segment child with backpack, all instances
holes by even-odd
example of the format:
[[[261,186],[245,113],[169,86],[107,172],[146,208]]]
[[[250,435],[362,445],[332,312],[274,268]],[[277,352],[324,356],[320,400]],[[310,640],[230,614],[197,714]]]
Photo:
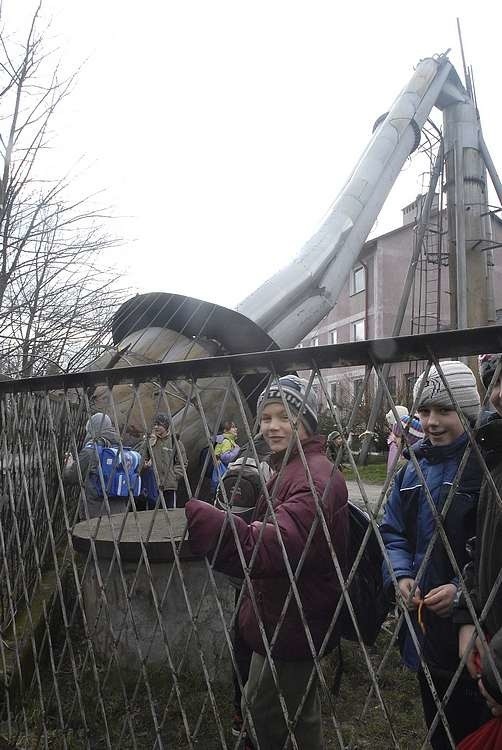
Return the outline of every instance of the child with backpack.
[[[441,537],[437,535],[430,557],[421,571],[422,564],[436,529],[436,521],[420,476],[413,461],[409,460],[396,476],[380,529],[398,585],[398,593],[403,604],[408,609],[420,647],[421,655],[431,674],[438,696],[442,699],[458,666],[457,630],[452,618],[452,609],[458,586],[457,574]],[[468,437],[439,372],[432,366],[427,376],[423,373],[414,386],[414,398],[418,399],[417,410],[425,437],[411,448],[421,469],[437,513],[441,514],[468,442]],[[481,482],[481,468],[475,455],[471,452],[454,495],[442,520],[443,527],[459,569],[463,568],[467,560],[466,543],[474,533],[477,503]],[[485,708],[477,692],[475,683],[464,669],[444,709],[453,739],[456,743],[484,722]],[[440,364],[443,376],[466,419],[473,425],[479,413],[480,401],[473,372],[461,362],[447,361]],[[400,634],[400,646],[404,664],[417,673],[426,724],[430,728],[438,710],[410,633],[404,621]],[[440,717],[430,740],[433,750],[446,750],[452,746]],[[384,583],[389,593],[395,592],[390,571],[385,562],[383,566]]]
[[[258,616],[247,586],[239,613],[239,627],[244,639],[253,652],[242,708],[250,712],[258,746],[273,750],[283,748],[288,738],[288,729],[273,677],[263,638],[271,645],[271,653],[289,720],[293,720],[302,701],[303,706],[292,728],[298,746],[305,750],[320,750],[323,746],[320,704],[313,656],[295,596],[291,596],[291,583],[284,558],[285,554],[296,580],[303,615],[317,654],[329,630],[330,634],[324,653],[331,651],[339,640],[339,628],[330,629],[342,590],[319,513],[324,520],[341,568],[345,571],[348,527],[347,491],[344,479],[325,456],[323,439],[317,434],[318,418],[316,394],[305,380],[289,374],[270,384],[259,397],[260,430],[271,451],[271,463],[276,472],[267,486],[280,536],[272,519],[270,504],[264,496],[259,497],[252,524],[235,515],[235,537],[227,513],[196,499],[190,500],[185,507],[188,523],[190,544],[194,553],[208,555],[212,561],[221,533],[222,537],[214,563],[217,570],[243,578],[238,547],[250,568],[249,574],[258,611]]]
[[[140,456],[137,452],[120,446],[120,436],[113,427],[110,417],[102,413],[96,413],[86,422],[86,434],[83,447],[75,461],[70,453],[66,456],[62,477],[66,485],[80,485],[80,475],[84,482],[84,493],[85,499],[81,498],[79,513],[81,519],[97,517],[108,514],[112,515],[127,512],[131,492],[133,496],[139,495],[141,484],[139,473]]]
[[[211,477],[211,492],[213,497],[215,497],[220,479],[224,476],[230,463],[234,461],[239,456],[240,448],[236,441],[238,433],[238,429],[233,421],[229,420],[223,423],[222,429],[222,433],[218,434],[215,439],[214,451],[216,459],[216,464],[213,469]]]

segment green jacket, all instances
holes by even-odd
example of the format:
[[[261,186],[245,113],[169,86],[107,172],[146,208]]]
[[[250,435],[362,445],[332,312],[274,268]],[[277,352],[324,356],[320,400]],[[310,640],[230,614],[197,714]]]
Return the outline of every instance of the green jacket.
[[[178,487],[178,482],[183,476],[183,469],[187,467],[188,463],[185,448],[182,442],[178,438],[179,456],[176,450],[171,432],[170,432],[163,438],[152,435],[145,439],[140,449],[143,460],[152,459],[152,468],[157,470],[159,488],[163,490],[176,490]]]

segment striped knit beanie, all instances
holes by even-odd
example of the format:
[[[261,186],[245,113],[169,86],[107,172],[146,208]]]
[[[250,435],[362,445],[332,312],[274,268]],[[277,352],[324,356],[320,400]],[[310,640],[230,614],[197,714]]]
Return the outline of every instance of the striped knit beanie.
[[[477,388],[475,376],[468,366],[458,361],[447,361],[439,363],[443,375],[441,377],[435,366],[431,366],[423,389],[416,407],[419,411],[422,407],[435,406],[454,407],[453,403],[443,381],[445,380],[459,407],[469,421],[474,422],[478,415],[480,407],[480,399]],[[415,400],[426,373],[422,373],[415,384],[413,394]]]
[[[403,416],[401,420],[403,428],[407,428],[409,441],[411,445],[416,441],[424,438],[424,432],[423,432],[420,420],[417,416],[412,417],[408,416]]]
[[[312,386],[308,388],[309,382],[305,379],[292,375],[288,375],[280,378],[276,381],[271,382],[269,386],[259,395],[257,406],[259,412],[261,412],[265,405],[272,402],[284,403],[285,400],[294,413],[299,414],[301,420],[311,435],[317,431],[318,425],[318,411],[317,396]]]
[[[386,421],[389,427],[393,427],[396,423],[396,419],[393,412],[392,408],[385,414]],[[409,415],[408,409],[402,405],[395,405],[395,410],[401,420],[404,417]]]

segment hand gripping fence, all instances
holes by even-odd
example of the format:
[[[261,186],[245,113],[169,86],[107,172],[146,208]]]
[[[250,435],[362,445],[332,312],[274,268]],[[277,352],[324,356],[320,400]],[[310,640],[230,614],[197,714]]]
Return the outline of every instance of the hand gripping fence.
[[[441,360],[502,350],[502,330],[495,327],[368,342],[142,365],[0,383],[1,448],[0,535],[1,708],[0,739],[13,748],[218,748],[261,747],[264,723],[274,724],[274,747],[304,749],[303,723],[306,712],[319,715],[324,747],[425,748],[440,727],[454,748],[454,733],[446,715],[455,686],[463,679],[467,653],[457,663],[446,690],[439,693],[416,626],[416,615],[403,600],[379,526],[403,459],[397,456],[388,474],[377,467],[360,468],[348,433],[363,433],[372,395],[379,385],[397,421],[396,403],[406,403],[411,415],[417,407],[409,393],[390,390],[390,381],[382,376],[384,365],[390,365],[398,383],[435,366],[468,435],[467,447],[439,510],[413,449],[408,453],[435,525],[416,578],[426,573],[439,543],[450,561],[466,609],[486,650],[486,658],[502,692],[502,680],[482,630],[502,582],[500,573],[484,606],[479,610],[452,549],[445,522],[455,502],[464,468],[475,456],[502,513],[502,500],[475,437],[480,421],[472,428],[461,412],[441,368]],[[268,483],[253,439],[261,427],[254,408],[258,394],[282,374],[295,372],[307,379],[304,403],[314,389],[320,405],[320,430],[326,434],[337,428],[343,439],[334,465],[344,462],[349,498],[368,514],[369,527],[350,571],[341,562],[326,510],[337,470],[333,468],[330,481],[321,488],[306,446],[300,438],[298,417],[280,390],[290,432],[287,450],[274,465],[275,475]],[[231,492],[221,476],[217,481],[224,507],[205,554],[196,551],[183,506],[193,496],[212,504],[209,476],[218,460],[216,450],[220,425],[229,419],[238,426],[237,444],[248,445],[248,457],[254,460],[262,496],[260,517],[247,526],[232,511],[245,478],[244,463]],[[125,512],[115,513],[118,498],[108,496],[97,439],[85,445],[85,425],[92,414],[102,411],[111,418],[118,460],[125,464],[129,449],[145,450],[155,414],[164,413],[171,425],[168,445],[151,454],[151,472],[159,492],[148,510],[143,493],[135,494],[126,472],[127,495],[120,498]],[[374,646],[364,645],[349,590],[372,532],[389,570],[395,602]],[[310,504],[309,526],[301,530],[302,547],[297,550],[283,517],[281,489],[292,459],[297,463]],[[319,636],[305,585],[306,575],[316,586],[312,565],[320,548],[327,554],[317,576],[331,575],[339,591]],[[397,640],[408,629],[436,710],[429,728],[425,727],[416,677],[401,666]],[[242,665],[242,611],[255,621],[261,652],[252,661],[254,692],[246,689],[247,671]],[[284,636],[294,611],[306,647],[301,659],[279,657],[289,645]],[[263,584],[275,575],[282,587],[274,616],[263,608]],[[334,649],[343,609],[352,620],[359,642],[343,641]],[[241,584],[229,577],[224,559],[240,570]],[[332,681],[343,660],[343,676],[335,694]],[[409,427],[403,428],[403,449],[409,445]],[[482,403],[487,406],[498,371]],[[294,680],[303,686],[292,699]],[[169,507],[176,487],[177,508]],[[364,479],[372,470],[375,484]]]

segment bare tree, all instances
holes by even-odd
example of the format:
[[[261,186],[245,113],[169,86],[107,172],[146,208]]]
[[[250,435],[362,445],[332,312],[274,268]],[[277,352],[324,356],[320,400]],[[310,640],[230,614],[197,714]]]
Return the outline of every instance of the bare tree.
[[[60,368],[84,365],[89,357],[99,353],[99,343],[109,328],[110,317],[124,296],[118,285],[119,275],[107,266],[103,258],[103,251],[118,243],[102,230],[102,223],[109,216],[94,207],[95,196],[75,200],[69,196],[76,192],[69,177],[55,179],[48,175],[46,154],[51,140],[50,128],[56,109],[72,90],[75,76],[63,78],[51,52],[46,50],[40,24],[40,5],[33,16],[24,41],[10,38],[4,29],[0,29],[0,155],[2,159],[0,186],[0,372],[24,376],[29,376]]]

